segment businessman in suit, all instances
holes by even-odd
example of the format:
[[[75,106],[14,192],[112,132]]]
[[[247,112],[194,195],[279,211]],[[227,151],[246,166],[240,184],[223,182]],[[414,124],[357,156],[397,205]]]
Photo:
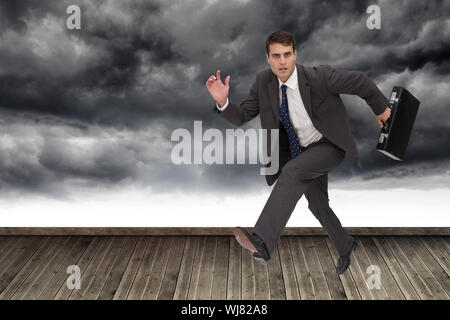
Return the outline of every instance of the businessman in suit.
[[[390,115],[390,109],[387,100],[374,83],[363,72],[341,70],[325,65],[314,67],[307,67],[295,63],[297,55],[294,38],[289,32],[279,31],[270,34],[266,41],[266,59],[271,68],[258,73],[247,98],[242,101],[239,106],[228,100],[230,76],[221,81],[219,70],[208,78],[206,85],[209,92],[216,102],[213,111],[234,125],[239,126],[260,115],[262,129],[279,129],[279,142],[267,140],[266,153],[271,156],[271,143],[279,143],[279,171],[272,175],[265,175],[268,185],[275,184],[267,201],[251,234],[238,226],[234,231],[234,235],[241,246],[250,251],[257,262],[266,263],[270,260],[274,249],[289,218],[301,196],[305,195],[308,201],[308,207],[322,225],[339,254],[336,270],[337,274],[342,274],[349,267],[351,254],[358,244],[346,231],[329,205],[328,192],[328,173],[341,164],[347,152],[355,157],[359,166],[361,165],[354,139],[351,133],[344,105],[338,94],[350,94],[357,95],[366,101],[374,113],[380,128]]]

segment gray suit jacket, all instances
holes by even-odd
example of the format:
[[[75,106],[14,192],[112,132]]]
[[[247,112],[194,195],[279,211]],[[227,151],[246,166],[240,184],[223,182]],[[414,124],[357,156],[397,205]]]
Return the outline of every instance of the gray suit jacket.
[[[316,67],[308,67],[297,64],[299,90],[307,112],[314,126],[322,135],[342,149],[354,156],[357,160],[359,166],[361,166],[355,141],[350,129],[344,105],[338,94],[348,94],[357,95],[366,101],[376,115],[383,113],[388,105],[388,101],[374,83],[362,72],[337,69],[327,65],[323,65]],[[284,164],[290,159],[288,137],[280,120],[279,107],[279,86],[277,77],[271,70],[267,69],[257,74],[256,79],[251,88],[249,95],[238,106],[229,100],[229,105],[222,113],[214,106],[213,111],[236,126],[240,126],[245,123],[260,115],[262,129],[279,129],[279,171],[273,175],[266,175],[266,179],[269,186],[276,181]],[[269,135],[265,152],[271,157],[271,144]]]

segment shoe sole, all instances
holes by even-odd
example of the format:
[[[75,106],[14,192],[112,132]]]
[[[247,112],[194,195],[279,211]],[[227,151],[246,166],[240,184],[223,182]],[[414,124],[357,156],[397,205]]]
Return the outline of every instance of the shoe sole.
[[[256,263],[263,265],[267,265],[269,263],[266,260],[261,257],[260,257],[253,255],[253,258]]]
[[[238,243],[244,248],[248,250],[254,254],[255,253],[261,254],[259,252],[254,246],[248,238],[247,236],[241,229],[237,228],[234,231],[234,235]]]

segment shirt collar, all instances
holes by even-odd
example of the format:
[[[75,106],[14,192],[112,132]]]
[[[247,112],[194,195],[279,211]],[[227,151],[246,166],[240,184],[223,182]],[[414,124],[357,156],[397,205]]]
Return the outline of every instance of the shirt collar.
[[[286,82],[284,84],[278,77],[279,87],[280,89],[283,84],[292,89],[297,89],[298,85],[297,67],[295,65],[295,68],[293,72]]]

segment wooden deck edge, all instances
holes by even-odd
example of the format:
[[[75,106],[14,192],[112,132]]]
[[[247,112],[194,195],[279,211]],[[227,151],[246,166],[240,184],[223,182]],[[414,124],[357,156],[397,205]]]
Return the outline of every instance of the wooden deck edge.
[[[0,235],[232,235],[234,227],[0,227]],[[450,235],[450,227],[345,227],[349,234],[357,236],[370,235]],[[320,227],[288,227],[283,231],[283,235],[326,235],[326,232]],[[248,232],[252,230],[251,226],[247,228]]]

